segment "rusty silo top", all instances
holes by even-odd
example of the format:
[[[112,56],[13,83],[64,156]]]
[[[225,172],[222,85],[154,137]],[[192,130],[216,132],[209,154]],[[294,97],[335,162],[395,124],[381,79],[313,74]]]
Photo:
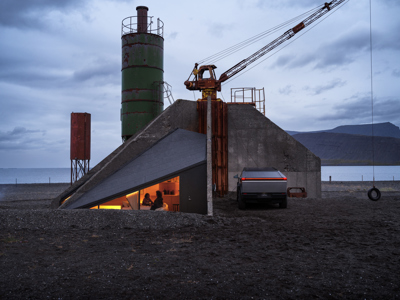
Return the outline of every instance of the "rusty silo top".
[[[136,6],[137,14],[137,32],[140,33],[146,33],[147,31],[147,23],[148,15],[147,17],[148,7],[144,6],[138,6],[137,8]]]

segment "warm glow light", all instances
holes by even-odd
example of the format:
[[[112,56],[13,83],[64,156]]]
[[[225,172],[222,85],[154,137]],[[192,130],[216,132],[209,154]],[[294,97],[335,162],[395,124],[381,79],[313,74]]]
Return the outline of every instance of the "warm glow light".
[[[139,193],[137,192],[139,191],[136,191],[130,194],[127,194],[126,197],[132,196]]]
[[[71,197],[70,195],[69,197],[68,197],[61,202],[61,205]]]
[[[100,209],[121,209],[121,206],[119,205],[100,205]]]

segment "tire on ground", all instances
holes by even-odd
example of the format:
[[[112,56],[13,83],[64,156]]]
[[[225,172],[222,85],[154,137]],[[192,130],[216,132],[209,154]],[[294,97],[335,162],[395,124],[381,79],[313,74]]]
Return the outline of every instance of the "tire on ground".
[[[246,204],[243,200],[242,197],[241,192],[239,189],[237,196],[238,204],[238,208],[241,210],[245,210],[246,208]]]
[[[285,199],[279,203],[279,208],[287,208],[287,197],[285,197]]]

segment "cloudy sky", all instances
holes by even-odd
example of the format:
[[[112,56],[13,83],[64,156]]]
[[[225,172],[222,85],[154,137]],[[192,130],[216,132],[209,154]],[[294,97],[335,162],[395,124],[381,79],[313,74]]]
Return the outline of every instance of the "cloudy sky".
[[[136,6],[144,5],[149,7],[149,15],[164,21],[164,80],[171,84],[174,99],[196,100],[201,94],[186,90],[183,84],[196,62],[282,23],[322,4],[324,0],[227,0],[213,1],[101,0],[1,0],[0,8],[0,168],[27,167],[69,167],[70,112],[89,112],[92,117],[92,167],[121,144],[120,129],[121,57],[121,21],[126,17],[136,15]],[[369,30],[370,23],[369,0],[350,0],[343,7],[306,33],[255,67],[223,85],[221,98],[230,102],[230,89],[237,87],[265,88],[267,117],[285,130],[306,131],[328,129],[343,125],[371,123],[371,96]],[[400,127],[400,18],[400,0],[372,0],[374,122],[390,122]],[[276,36],[272,35],[216,63],[218,76],[235,64],[270,42]]]

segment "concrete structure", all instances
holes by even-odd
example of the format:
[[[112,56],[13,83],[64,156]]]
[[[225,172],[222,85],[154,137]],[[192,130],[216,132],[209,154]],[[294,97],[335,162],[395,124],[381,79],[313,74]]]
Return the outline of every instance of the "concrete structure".
[[[268,166],[276,168],[288,177],[288,187],[300,186],[306,188],[309,197],[321,197],[321,168],[320,159],[292,137],[250,105],[240,104],[228,104],[228,177],[229,191],[236,191],[236,180],[232,177],[237,174],[245,167],[263,167]],[[86,175],[59,196],[53,200],[53,207],[58,207],[62,201],[71,196],[67,201],[74,202],[142,153],[173,130],[177,128],[198,132],[198,124],[197,103],[193,101],[179,100],[169,107],[145,127],[117,149],[96,166]]]
[[[319,158],[279,127],[252,106],[248,105],[234,104],[228,104],[228,170],[229,190],[232,191],[236,190],[236,180],[233,180],[233,176],[240,173],[244,167],[273,167],[277,169],[287,176],[288,180],[288,187],[305,187],[309,197],[321,197],[321,162]]]
[[[161,139],[143,153],[133,159],[93,188],[74,201],[66,201],[61,208],[73,209],[76,208],[90,208],[120,198],[133,193],[138,193],[138,199],[142,199],[144,195],[139,192],[156,184],[159,190],[159,184],[177,177],[178,184],[174,188],[173,197],[177,206],[175,211],[200,213],[207,214],[206,185],[206,135],[181,129],[177,129]],[[164,202],[172,195],[168,192],[164,197]],[[172,206],[168,208],[172,211]]]
[[[131,17],[125,18],[122,22],[122,67],[121,71],[122,75],[121,123],[122,139],[126,140],[140,130],[163,111],[164,106],[163,99],[163,50],[164,46],[163,31],[163,24],[161,20],[157,20],[156,28],[152,30],[153,18],[147,16],[148,8],[144,6],[137,6],[137,17]]]

